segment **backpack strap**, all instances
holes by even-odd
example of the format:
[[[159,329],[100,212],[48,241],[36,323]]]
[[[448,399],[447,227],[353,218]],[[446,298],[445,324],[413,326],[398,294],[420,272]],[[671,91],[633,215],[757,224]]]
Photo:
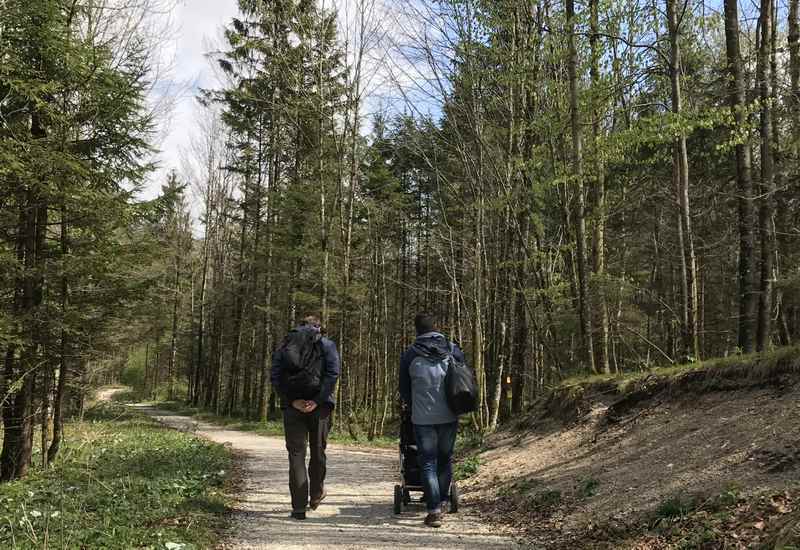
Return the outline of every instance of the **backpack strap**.
[[[448,365],[448,369],[452,364],[456,363],[456,359],[454,354],[455,352],[455,343],[451,341],[449,343],[450,352],[447,358]]]

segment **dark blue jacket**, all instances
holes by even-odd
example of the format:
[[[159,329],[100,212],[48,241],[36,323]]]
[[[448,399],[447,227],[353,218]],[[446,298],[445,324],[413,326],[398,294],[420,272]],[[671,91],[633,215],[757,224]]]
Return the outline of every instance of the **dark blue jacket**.
[[[340,372],[340,358],[335,343],[327,338],[321,337],[320,342],[323,354],[323,368],[320,393],[313,399],[318,405],[327,404],[333,408],[335,404],[335,388]],[[271,382],[273,387],[281,398],[283,409],[291,405],[290,400],[281,386],[281,375],[284,363],[280,346],[272,355]],[[319,333],[319,329],[309,325],[304,325],[296,328],[300,331],[309,331]]]

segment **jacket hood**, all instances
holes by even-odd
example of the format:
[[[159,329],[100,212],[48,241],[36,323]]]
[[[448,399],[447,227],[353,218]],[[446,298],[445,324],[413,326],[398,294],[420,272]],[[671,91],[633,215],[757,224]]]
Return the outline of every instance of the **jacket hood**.
[[[443,358],[447,356],[451,353],[450,343],[445,336],[437,332],[431,332],[425,334],[419,335],[412,346],[412,349],[418,354],[426,357],[435,358]]]
[[[315,340],[319,340],[321,337],[321,330],[319,327],[312,325],[301,325],[295,328],[299,332],[304,332],[309,333],[315,336]]]

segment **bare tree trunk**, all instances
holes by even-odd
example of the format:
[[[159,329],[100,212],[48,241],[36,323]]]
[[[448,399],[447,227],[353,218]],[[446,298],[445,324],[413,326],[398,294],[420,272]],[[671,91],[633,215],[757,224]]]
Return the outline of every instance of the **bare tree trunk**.
[[[685,133],[681,133],[674,143],[673,170],[677,188],[679,208],[679,223],[683,237],[682,252],[686,268],[684,278],[685,295],[683,301],[685,323],[683,329],[683,343],[686,360],[700,360],[698,329],[698,302],[696,261],[690,211],[688,154]],[[667,0],[667,12],[670,46],[670,62],[671,104],[673,113],[680,116],[682,112],[682,96],[680,78],[682,66],[680,43],[680,25],[677,0]]]
[[[753,289],[755,256],[752,166],[749,142],[736,143],[736,172],[738,193],[739,225],[740,244],[739,249],[738,283],[739,293],[738,346],[745,354],[754,350],[754,336],[756,305],[756,296]],[[746,115],[747,99],[739,41],[738,0],[725,0],[725,26],[728,69],[732,77],[729,82],[729,102],[735,120],[734,133],[743,132],[747,125]]]
[[[597,295],[599,314],[600,341],[597,352],[597,368],[606,374],[611,372],[609,357],[609,319],[605,288],[605,220],[606,216],[605,181],[605,167],[600,157],[599,142],[601,136],[600,121],[602,113],[596,104],[598,100],[594,99],[592,109],[592,128],[595,163],[594,206],[595,212],[593,254],[593,268],[597,281],[595,288]],[[602,53],[599,44],[599,0],[590,0],[590,17],[591,81],[595,99],[602,95],[597,89],[600,84],[600,71],[599,64]]]
[[[209,263],[211,232],[211,204],[211,186],[209,183],[205,204],[205,234],[203,238],[203,246],[201,276],[198,303],[199,310],[197,328],[197,352],[195,360],[194,372],[195,380],[193,385],[194,391],[191,404],[196,407],[199,403],[204,390],[208,390],[207,384],[208,366],[205,360],[205,312],[205,302]],[[209,171],[210,177],[216,168],[211,166]]]
[[[187,375],[187,392],[185,402],[187,404],[191,404],[195,389],[194,385],[196,381],[195,345],[194,341],[196,306],[195,275],[196,277],[194,259],[194,255],[190,253],[190,265],[189,269],[190,283],[190,305],[189,324],[190,340]]]
[[[503,382],[503,377],[505,372],[506,354],[506,341],[507,325],[505,321],[501,321],[500,326],[501,328],[500,333],[499,352],[496,381],[492,399],[492,403],[490,408],[491,412],[491,418],[489,424],[489,431],[492,432],[496,430],[501,406],[500,405]]]
[[[514,346],[512,360],[512,395],[511,412],[519,415],[524,405],[524,395],[526,380],[526,367],[528,358],[529,342],[530,338],[526,302],[526,297],[524,293],[526,272],[528,266],[527,253],[525,253],[525,261],[519,263],[516,273],[515,308],[515,329]],[[524,250],[528,238],[529,228],[528,216],[520,215],[519,225],[525,227],[520,230],[519,240]]]
[[[789,0],[788,25],[788,39],[789,61],[790,87],[790,98],[788,102],[792,124],[792,141],[793,145],[791,149],[793,161],[797,162],[799,145],[798,140],[800,137],[800,0]]]
[[[156,338],[154,345],[155,352],[154,363],[152,370],[153,375],[152,396],[153,400],[158,400],[158,393],[160,382],[160,352],[159,348],[161,335],[159,334]]]
[[[48,464],[48,447],[50,435],[50,418],[52,383],[54,372],[53,362],[48,361],[44,366],[42,374],[40,393],[41,404],[40,411],[40,430],[41,460],[42,468],[47,468]]]
[[[150,397],[150,373],[149,354],[150,344],[148,340],[145,344],[145,350],[144,371],[143,390],[146,397]]]
[[[248,202],[249,198],[248,191],[249,186],[247,183],[243,204],[243,214],[240,231],[239,258],[237,284],[234,290],[234,314],[232,340],[233,344],[225,407],[225,413],[230,415],[235,412],[239,399],[240,383],[242,324],[244,313],[245,268],[246,248],[246,239],[248,223]]]
[[[63,436],[63,412],[66,384],[68,373],[67,358],[69,347],[68,343],[67,332],[65,328],[69,303],[69,288],[65,265],[62,264],[62,275],[60,283],[61,319],[62,325],[60,337],[60,362],[58,372],[58,380],[54,403],[52,440],[47,452],[47,458],[46,465],[53,461],[58,453]],[[67,208],[65,202],[62,202],[61,209],[60,234],[60,242],[62,262],[66,263],[69,252],[69,238],[67,220]]]
[[[177,348],[176,344],[177,340],[178,314],[180,295],[180,261],[177,249],[174,260],[175,264],[175,271],[173,304],[170,345],[168,372],[168,399],[173,401],[174,397],[175,370]]]
[[[260,379],[258,405],[258,415],[261,422],[267,421],[268,416],[268,408],[270,381],[271,354],[270,344],[272,340],[273,322],[273,316],[271,311],[273,296],[273,273],[271,269],[267,269],[265,277],[264,302],[264,310],[262,314],[261,352]],[[271,190],[277,187],[280,175],[279,156],[274,146],[276,131],[273,124],[271,139],[273,155],[270,165],[270,174],[266,208],[266,262],[267,266],[271,266],[273,257],[273,234],[272,230],[273,218],[273,210]]]
[[[761,148],[761,180],[762,196],[759,214],[759,225],[761,237],[760,278],[760,291],[758,309],[758,323],[756,339],[756,347],[758,351],[765,351],[769,346],[770,341],[773,299],[774,258],[775,252],[774,209],[775,180],[774,173],[772,139],[772,105],[773,94],[770,75],[770,64],[771,42],[773,38],[772,26],[773,16],[773,0],[762,0],[759,22],[760,34],[757,69],[757,79],[761,104],[761,121],[760,126]]]
[[[38,334],[41,327],[38,315],[43,297],[43,275],[45,232],[47,222],[48,204],[41,185],[33,183],[20,193],[19,216],[17,239],[17,259],[25,269],[16,281],[14,304],[14,315],[21,319],[21,334],[23,338],[17,359],[15,344],[10,345],[6,353],[4,402],[2,407],[4,431],[2,451],[0,455],[0,481],[8,481],[24,477],[31,463],[32,449],[33,423],[30,413],[33,397],[35,373],[39,358]],[[31,134],[36,139],[47,137],[40,123],[38,114],[33,114]]]
[[[566,12],[568,31],[568,64],[572,153],[573,171],[572,175],[576,182],[577,205],[575,222],[576,226],[576,243],[577,261],[579,314],[580,318],[584,357],[586,364],[591,372],[596,372],[595,358],[592,331],[592,315],[589,294],[589,286],[587,268],[586,237],[585,206],[585,194],[583,178],[583,169],[581,125],[578,100],[578,58],[575,40],[575,21],[574,0],[566,0]]]

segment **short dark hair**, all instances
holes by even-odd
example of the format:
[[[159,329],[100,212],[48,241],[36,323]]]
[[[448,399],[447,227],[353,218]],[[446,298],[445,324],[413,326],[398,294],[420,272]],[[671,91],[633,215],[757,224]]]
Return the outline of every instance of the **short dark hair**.
[[[431,332],[435,331],[435,326],[434,317],[430,314],[426,312],[422,312],[417,314],[414,319],[414,324],[417,335],[425,334]]]
[[[316,315],[311,314],[306,316],[301,320],[301,325],[305,326],[307,325],[309,326],[320,327],[321,323],[319,317]]]

